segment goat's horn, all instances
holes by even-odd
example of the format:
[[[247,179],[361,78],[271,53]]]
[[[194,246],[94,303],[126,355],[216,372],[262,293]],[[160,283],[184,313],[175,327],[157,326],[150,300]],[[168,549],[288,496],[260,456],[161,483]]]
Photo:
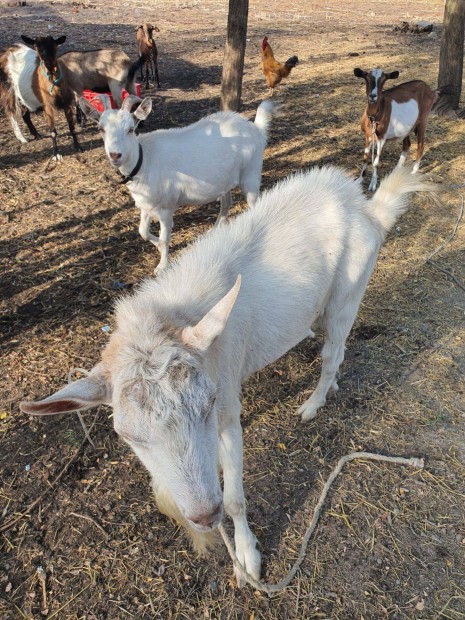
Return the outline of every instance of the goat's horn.
[[[134,95],[128,95],[123,101],[121,106],[121,110],[125,110],[129,112],[131,112],[133,107],[136,103],[141,103],[142,99]]]

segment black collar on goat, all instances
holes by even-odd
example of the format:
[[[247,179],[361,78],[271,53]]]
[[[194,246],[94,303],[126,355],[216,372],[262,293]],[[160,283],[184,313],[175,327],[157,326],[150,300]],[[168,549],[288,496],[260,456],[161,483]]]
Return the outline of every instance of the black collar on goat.
[[[133,181],[135,176],[136,176],[140,169],[142,165],[143,159],[143,152],[141,144],[139,142],[139,152],[138,159],[136,165],[129,175],[124,175],[121,181],[118,182],[118,184],[125,184],[131,181]]]

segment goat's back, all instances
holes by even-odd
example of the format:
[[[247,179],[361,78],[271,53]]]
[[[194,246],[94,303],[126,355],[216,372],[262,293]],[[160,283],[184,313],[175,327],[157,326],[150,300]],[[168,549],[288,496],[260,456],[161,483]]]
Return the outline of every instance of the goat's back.
[[[68,83],[75,92],[82,93],[83,88],[97,89],[108,88],[108,79],[120,81],[124,85],[128,73],[131,66],[131,61],[127,54],[121,50],[117,49],[100,49],[102,50],[80,51],[70,51],[60,56],[58,60],[66,79]]]
[[[121,303],[118,321],[133,323],[136,316],[146,324],[152,306],[159,322],[167,324],[174,317],[185,324],[195,324],[233,285],[238,274],[242,275],[241,290],[228,322],[228,330],[231,346],[241,358],[238,371],[242,378],[274,360],[307,336],[311,325],[324,310],[328,300],[335,290],[348,285],[354,287],[364,271],[374,263],[381,241],[379,233],[366,211],[366,202],[359,183],[335,168],[328,167],[294,175],[263,194],[254,207],[239,216],[227,226],[215,229],[197,240],[155,281],[147,284],[137,296]]]

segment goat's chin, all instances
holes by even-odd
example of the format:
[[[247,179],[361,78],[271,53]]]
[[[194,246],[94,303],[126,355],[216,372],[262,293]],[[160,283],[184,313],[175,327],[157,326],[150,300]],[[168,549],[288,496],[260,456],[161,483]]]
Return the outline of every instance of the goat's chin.
[[[196,524],[193,522],[187,519],[186,520],[190,528],[200,533],[208,533],[213,531],[217,529],[221,522],[222,518],[222,516],[211,526],[204,526]]]

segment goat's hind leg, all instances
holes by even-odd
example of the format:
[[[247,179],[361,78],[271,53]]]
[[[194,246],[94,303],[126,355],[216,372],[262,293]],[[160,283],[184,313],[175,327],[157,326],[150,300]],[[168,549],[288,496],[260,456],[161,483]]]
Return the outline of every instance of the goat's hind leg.
[[[171,211],[165,210],[160,212],[159,220],[160,230],[158,247],[161,256],[160,261],[153,273],[156,274],[162,270],[167,266],[168,262],[169,240],[170,242],[171,233],[173,225],[173,219]]]
[[[401,154],[398,162],[397,167],[400,167],[404,165],[408,155],[411,142],[408,134],[403,140],[403,145]]]
[[[335,303],[330,301],[321,320],[325,333],[325,341],[322,351],[322,358],[323,362],[320,378],[316,388],[308,400],[303,403],[297,413],[302,416],[302,422],[306,422],[314,418],[319,410],[326,402],[326,398],[329,391],[338,391],[337,374],[344,357],[345,343],[356,317],[360,301],[351,297],[344,303]]]
[[[21,110],[22,118],[29,130],[35,141],[41,138],[41,136],[32,122],[30,114],[30,112],[24,105]]]
[[[232,199],[231,192],[229,191],[220,196],[220,211],[214,226],[217,227],[226,220],[229,210],[232,205]]]

